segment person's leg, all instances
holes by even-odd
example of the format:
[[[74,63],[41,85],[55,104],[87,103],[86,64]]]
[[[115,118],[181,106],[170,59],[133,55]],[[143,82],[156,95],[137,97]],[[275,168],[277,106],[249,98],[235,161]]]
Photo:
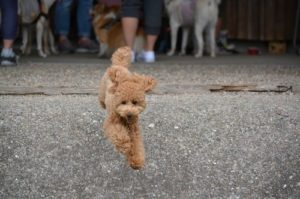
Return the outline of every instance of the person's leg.
[[[60,36],[61,39],[66,38],[67,38],[68,34],[69,34],[71,18],[71,12],[72,0],[58,0],[56,5],[55,12],[55,29],[56,33]]]
[[[69,42],[68,35],[70,30],[71,16],[71,11],[73,0],[58,0],[55,9],[55,29],[56,35],[57,33],[59,37],[58,40],[58,50],[61,52],[68,53],[72,53],[74,52],[74,48],[70,41]]]
[[[131,48],[132,50],[132,62],[136,61],[135,60],[135,52],[133,51],[134,43],[138,26],[141,9],[142,4],[140,0],[124,0],[122,3],[122,10],[121,8],[122,16],[122,23],[123,33],[125,44]]]
[[[154,51],[154,46],[157,39],[158,35],[152,35],[148,34],[147,36],[146,34],[146,42],[144,48],[145,51]]]
[[[92,24],[91,26],[91,15],[90,15],[92,7],[93,1],[94,0],[77,0],[77,29],[79,37],[82,37],[89,38],[90,36]]]
[[[144,0],[144,21],[145,25],[146,41],[143,54],[141,55],[142,59],[146,62],[154,62],[155,60],[154,49],[155,43],[157,39],[160,32],[162,17],[163,0]]]
[[[97,52],[98,50],[98,45],[97,45],[89,39],[91,35],[92,25],[91,11],[93,4],[93,0],[77,0],[77,30],[79,38],[78,43],[78,47],[80,47],[76,50],[79,52]]]
[[[15,65],[16,63],[16,56],[13,51],[13,47],[14,41],[17,35],[17,27],[18,23],[17,12],[17,4],[18,6],[17,0],[12,0],[8,1],[2,0],[0,2],[1,13],[2,22],[1,29],[3,40],[3,48],[1,52],[1,65]]]
[[[9,1],[1,0],[0,3],[1,10],[2,16],[2,22],[1,29],[3,40],[3,47],[6,48],[12,48],[14,40],[15,40],[17,33],[17,20],[18,22],[17,13],[17,0],[13,0]]]
[[[162,17],[163,0],[144,0],[144,13],[146,40],[145,50],[148,51],[153,51],[155,43],[160,32]]]
[[[138,18],[132,17],[123,17],[122,20],[123,32],[125,43],[128,46],[132,49],[133,49],[134,43],[135,38],[138,25]]]
[[[123,0],[122,5],[122,10],[121,8],[122,16],[122,20],[123,32],[124,36],[125,44],[130,47],[133,48],[137,29],[140,15],[141,9],[142,4],[140,0]]]
[[[13,47],[14,40],[12,39],[3,39],[3,49],[12,49]]]

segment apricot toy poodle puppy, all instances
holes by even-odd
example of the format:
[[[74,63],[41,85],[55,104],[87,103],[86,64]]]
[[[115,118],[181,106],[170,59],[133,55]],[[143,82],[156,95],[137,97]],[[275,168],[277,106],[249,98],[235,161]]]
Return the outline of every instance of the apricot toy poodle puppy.
[[[144,166],[145,158],[143,142],[138,122],[138,116],[146,108],[145,93],[153,89],[156,85],[156,81],[151,77],[130,72],[128,68],[131,62],[131,49],[128,47],[121,47],[115,51],[111,58],[112,64],[106,71],[100,82],[99,99],[100,105],[107,110],[108,115],[104,122],[104,135],[108,138],[118,151],[124,154],[130,166],[134,169],[140,169]]]

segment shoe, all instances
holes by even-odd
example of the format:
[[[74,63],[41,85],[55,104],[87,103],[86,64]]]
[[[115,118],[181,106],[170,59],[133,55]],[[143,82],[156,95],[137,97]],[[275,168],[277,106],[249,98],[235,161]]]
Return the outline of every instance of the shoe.
[[[2,56],[1,54],[1,66],[16,66],[18,62],[18,56],[14,54],[11,56]]]
[[[139,53],[137,57],[137,60],[142,61],[146,63],[154,63],[155,61],[155,56],[154,51],[143,51]]]
[[[97,53],[99,49],[99,47],[96,43],[89,39],[80,39],[78,43],[78,48],[76,50],[77,52],[84,53]]]
[[[131,57],[131,63],[134,63],[136,60],[136,55],[134,54],[137,54],[133,51],[131,51],[132,56]]]
[[[75,51],[75,49],[72,44],[68,39],[65,39],[61,41],[58,43],[58,48],[59,52],[64,53],[74,53]]]

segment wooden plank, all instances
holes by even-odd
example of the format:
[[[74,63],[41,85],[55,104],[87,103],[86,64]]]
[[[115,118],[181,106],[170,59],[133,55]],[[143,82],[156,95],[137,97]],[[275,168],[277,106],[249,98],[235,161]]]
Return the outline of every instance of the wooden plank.
[[[239,0],[238,3],[238,35],[238,39],[246,39],[247,37],[247,11],[248,13],[247,5],[247,1],[249,0]]]
[[[285,20],[285,39],[291,41],[293,38],[296,15],[297,5],[297,0],[287,0],[285,1],[286,5]],[[298,39],[300,38],[300,32],[299,30]]]
[[[237,0],[227,0],[226,3],[226,9],[225,13],[226,17],[226,28],[228,31],[229,32],[228,37],[231,38],[236,39],[238,35],[237,34],[238,31],[237,26],[237,18],[238,20],[237,13]]]
[[[299,0],[295,2],[298,2],[294,4],[296,4],[295,7],[296,8],[295,11],[295,17],[294,17],[296,20],[297,13],[296,15],[297,11],[298,6],[299,8],[298,4],[300,4],[300,1]],[[299,42],[300,39],[300,23],[299,21],[298,24],[298,31],[297,38]],[[294,33],[294,26],[296,25],[293,25],[293,35]],[[300,21],[300,19],[298,20]],[[299,14],[300,16],[300,13]]]
[[[285,40],[285,22],[286,2],[281,0],[276,0],[274,1],[275,3],[275,22],[274,27],[275,29],[274,34],[275,32],[274,39],[274,40],[278,40],[281,41]]]
[[[246,39],[250,40],[271,41],[277,40],[286,41],[286,40],[291,41],[293,37],[295,22],[297,4],[297,0],[231,0],[223,1],[224,5],[224,16],[223,27],[229,31],[229,39]],[[300,30],[299,32],[298,37],[300,39]]]
[[[258,40],[260,35],[259,30],[260,21],[259,14],[260,14],[259,9],[259,2],[262,0],[250,0],[252,1],[248,1],[248,5],[249,9],[248,14],[248,22],[247,20],[248,28],[248,34],[247,39],[252,40]]]
[[[266,18],[265,25],[266,29],[265,30],[265,39],[269,41],[274,40],[274,38],[275,24],[274,26],[275,20],[275,1],[273,0],[266,0],[265,9],[265,20]]]
[[[265,21],[266,23],[265,14],[265,6],[266,0],[261,0],[259,3],[259,39],[262,41],[266,40],[265,39]]]
[[[247,4],[247,16],[246,21],[247,19],[246,23],[247,27],[247,35],[246,39],[251,40],[254,38],[253,29],[254,26],[252,25],[256,22],[253,19],[254,15],[253,10],[253,2],[254,0],[250,1],[248,1]]]
[[[295,21],[295,17],[294,12],[290,11],[293,10],[294,10],[295,6],[295,2],[292,0],[287,0],[287,7],[286,18],[291,20],[287,20],[286,23],[286,39],[287,37],[290,41],[293,37],[293,28],[291,27],[294,27]]]

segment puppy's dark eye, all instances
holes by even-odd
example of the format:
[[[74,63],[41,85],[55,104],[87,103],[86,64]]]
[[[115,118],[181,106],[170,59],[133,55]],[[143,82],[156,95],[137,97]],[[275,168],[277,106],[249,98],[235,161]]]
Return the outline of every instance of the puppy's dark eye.
[[[133,105],[136,105],[137,103],[136,99],[135,101],[134,99],[132,102]]]
[[[122,101],[121,104],[125,105],[126,103],[126,101]]]

